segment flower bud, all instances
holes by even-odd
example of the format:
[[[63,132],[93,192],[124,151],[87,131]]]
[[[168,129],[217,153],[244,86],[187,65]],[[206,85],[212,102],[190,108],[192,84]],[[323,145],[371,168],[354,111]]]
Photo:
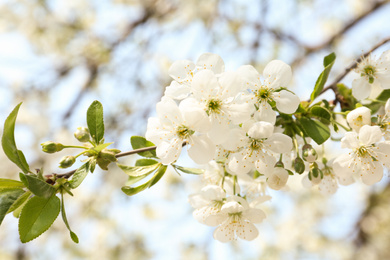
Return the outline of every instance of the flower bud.
[[[42,148],[42,151],[48,153],[53,153],[61,151],[64,147],[62,144],[50,141],[48,141],[41,144]]]
[[[302,158],[306,161],[310,163],[315,162],[318,157],[318,155],[315,149],[309,144],[305,144],[302,148]]]
[[[96,161],[100,168],[104,170],[108,170],[108,165],[112,162],[116,162],[117,160],[115,153],[107,149],[103,149],[99,154]]]
[[[71,166],[75,163],[76,159],[74,156],[64,156],[60,162],[60,166],[58,167],[63,168],[67,168]]]
[[[299,157],[297,157],[294,161],[294,168],[295,172],[299,173],[297,174],[302,174],[305,170],[305,165],[303,160]]]
[[[85,127],[78,127],[74,135],[77,140],[81,142],[88,142],[90,140],[90,136],[89,129]]]

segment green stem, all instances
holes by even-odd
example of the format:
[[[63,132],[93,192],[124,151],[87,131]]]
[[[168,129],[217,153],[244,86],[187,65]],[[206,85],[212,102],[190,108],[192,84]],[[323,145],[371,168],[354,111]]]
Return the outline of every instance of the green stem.
[[[352,129],[343,125],[340,123],[336,121],[334,121],[334,122],[345,130],[347,131],[351,131]]]
[[[233,194],[236,195],[236,187],[237,179],[237,175],[234,175],[233,178]]]
[[[66,145],[68,146],[64,146],[64,148],[77,148],[86,149],[84,150],[90,149],[84,146],[80,146]]]

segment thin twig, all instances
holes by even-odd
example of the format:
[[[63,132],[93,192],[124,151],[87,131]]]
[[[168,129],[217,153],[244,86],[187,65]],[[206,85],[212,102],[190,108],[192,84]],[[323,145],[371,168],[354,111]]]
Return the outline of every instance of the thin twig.
[[[151,147],[146,147],[133,150],[116,154],[115,157],[118,158],[122,157],[139,153],[149,151],[155,150],[156,148],[156,146],[149,146]],[[46,175],[44,176],[48,179],[54,176],[55,176],[59,178],[69,178],[78,170],[76,169],[62,174],[52,174]],[[183,147],[188,144],[185,140],[182,144]]]

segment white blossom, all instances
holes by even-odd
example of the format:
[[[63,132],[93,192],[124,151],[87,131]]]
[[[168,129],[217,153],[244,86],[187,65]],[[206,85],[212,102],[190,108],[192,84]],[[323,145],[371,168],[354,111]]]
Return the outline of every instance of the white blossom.
[[[222,188],[218,186],[214,185],[208,185],[203,188],[199,193],[193,194],[189,196],[190,205],[196,209],[193,213],[194,218],[201,223],[211,226],[215,226],[219,224],[219,220],[216,216],[220,211],[225,199],[226,194]]]
[[[349,112],[346,118],[347,121],[350,127],[357,132],[359,132],[360,128],[364,125],[370,125],[371,123],[371,110],[368,108],[364,106],[355,109]]]
[[[205,112],[201,107],[197,107],[184,101],[180,103],[180,109],[177,105],[175,101],[167,97],[163,97],[161,101],[156,105],[158,117],[149,118],[147,127],[146,138],[157,145],[156,151],[157,155],[161,160],[163,164],[169,164],[177,160],[181,152],[184,140],[191,146],[188,150],[188,154],[196,163],[201,164],[207,163],[213,158],[215,151],[215,146],[211,140],[204,134],[200,134],[207,132],[210,128],[210,122]]]
[[[258,108],[254,116],[256,120],[269,122],[275,124],[276,114],[269,103],[275,102],[276,107],[281,113],[292,114],[297,110],[300,102],[299,98],[295,94],[280,88],[286,88],[292,78],[292,72],[290,66],[279,60],[274,60],[268,63],[263,72],[264,81],[260,79],[260,75],[253,66],[248,65],[242,66],[237,70],[242,76],[246,84],[246,88],[251,90],[248,99],[252,101]]]
[[[377,93],[371,98],[375,98],[379,94],[381,90],[390,88],[390,58],[389,51],[386,51],[376,60],[371,54],[361,60],[354,71],[359,74],[360,74],[360,78],[353,80],[352,85],[352,94],[356,99],[361,100],[369,97],[371,92],[374,90]]]
[[[353,150],[347,154],[343,154],[335,159],[333,164],[333,168],[337,176],[350,178],[353,174],[361,176],[363,182],[368,185],[371,185],[381,180],[383,176],[383,165],[390,167],[390,144],[381,141],[382,135],[379,126],[373,126],[365,125],[360,129],[359,133],[353,132],[347,132],[341,141],[341,147]]]
[[[239,238],[250,241],[254,239],[259,235],[258,231],[256,227],[253,223],[258,223],[262,222],[265,217],[265,213],[261,210],[256,208],[251,208],[245,199],[237,196],[230,196],[222,207],[220,212],[217,216],[218,222],[221,223],[219,227],[218,226],[214,232],[214,238],[222,242],[227,242],[235,240],[239,237]]]

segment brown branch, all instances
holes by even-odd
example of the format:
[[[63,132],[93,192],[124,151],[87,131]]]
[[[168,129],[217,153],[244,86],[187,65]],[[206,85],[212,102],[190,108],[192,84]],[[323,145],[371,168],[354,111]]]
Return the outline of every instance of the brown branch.
[[[336,40],[342,36],[348,31],[367,17],[373,13],[378,10],[384,5],[390,1],[384,0],[386,1],[379,1],[374,4],[371,8],[354,19],[348,23],[338,32],[332,36],[327,40],[319,45],[310,47],[311,46],[303,46],[305,53],[296,59],[292,62],[292,66],[296,66],[295,65],[300,63],[304,58],[310,54],[326,48],[332,45]],[[299,45],[299,44],[294,38],[293,41],[294,42]]]

